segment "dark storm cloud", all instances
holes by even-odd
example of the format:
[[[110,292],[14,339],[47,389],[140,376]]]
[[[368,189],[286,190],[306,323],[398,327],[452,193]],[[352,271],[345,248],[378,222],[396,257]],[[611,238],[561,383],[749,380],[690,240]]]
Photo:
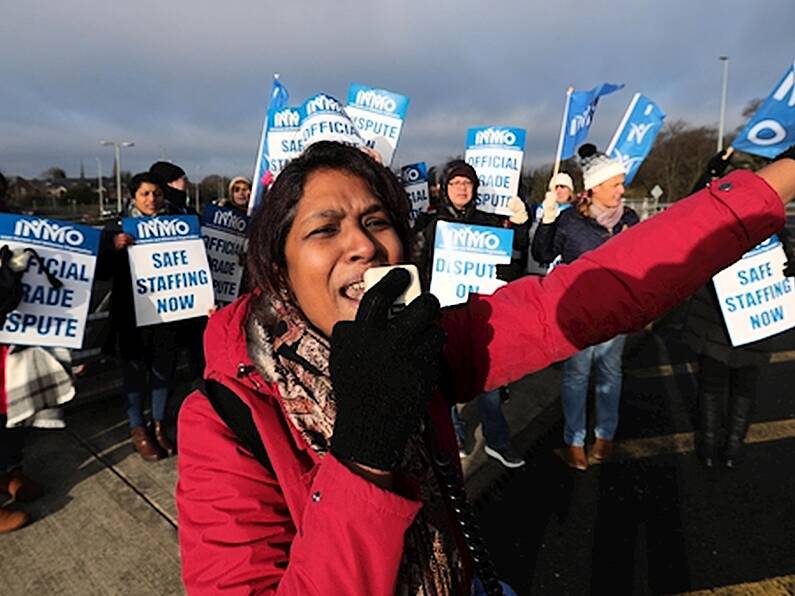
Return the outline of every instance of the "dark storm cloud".
[[[658,102],[671,118],[699,124],[717,123],[721,70],[717,57],[722,53],[731,56],[729,128],[740,125],[742,109],[750,99],[766,95],[795,54],[790,28],[795,19],[793,0],[763,0],[759,2],[670,0],[653,4],[629,0],[536,2],[320,2],[296,1],[280,3],[171,1],[167,2],[32,2],[4,6],[0,27],[0,62],[5,83],[0,88],[0,169],[30,177],[55,164],[76,175],[81,159],[92,172],[98,155],[109,172],[111,151],[98,145],[99,139],[134,140],[137,147],[124,150],[124,169],[141,170],[163,152],[197,178],[214,172],[233,174],[251,172],[272,72],[279,71],[295,102],[322,90],[344,99],[350,81],[380,86],[408,95],[412,100],[396,160],[437,162],[462,151],[466,127],[495,124],[527,127],[527,163],[551,161],[566,86],[586,88],[604,81],[627,83],[624,91],[602,99],[590,138],[605,145],[633,92],[642,91]]]

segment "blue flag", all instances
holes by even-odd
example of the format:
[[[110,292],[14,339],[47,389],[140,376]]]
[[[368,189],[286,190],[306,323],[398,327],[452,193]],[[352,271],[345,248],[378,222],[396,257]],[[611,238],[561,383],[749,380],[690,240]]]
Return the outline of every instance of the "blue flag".
[[[289,97],[287,89],[281,82],[278,74],[275,73],[266,117],[262,129],[255,168],[255,172],[248,212],[249,216],[261,200],[262,191],[269,179],[269,166],[267,137],[269,128],[268,123],[272,121],[275,113],[285,108]]]
[[[641,165],[650,152],[655,139],[663,125],[665,116],[664,112],[651,100],[640,93],[636,93],[630,103],[627,110],[606,151],[609,156],[619,159],[623,163],[626,174],[625,185],[630,184]]]
[[[560,159],[566,159],[575,155],[576,148],[586,140],[598,101],[601,96],[609,94],[621,89],[624,85],[619,85],[604,83],[588,91],[575,92],[570,95],[566,108],[566,114],[561,132],[561,140],[559,148]]]
[[[742,131],[735,139],[732,146],[737,150],[771,159],[795,143],[795,65],[791,65],[777,84],[771,94],[760,107]]]

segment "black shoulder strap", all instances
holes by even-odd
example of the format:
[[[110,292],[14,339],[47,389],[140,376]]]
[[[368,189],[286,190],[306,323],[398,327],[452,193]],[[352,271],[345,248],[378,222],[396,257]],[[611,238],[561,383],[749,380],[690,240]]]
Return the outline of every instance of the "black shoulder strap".
[[[204,380],[204,393],[219,416],[239,440],[242,445],[250,451],[266,470],[273,472],[272,466],[262,439],[257,430],[252,418],[250,409],[235,393],[220,383],[210,380]]]

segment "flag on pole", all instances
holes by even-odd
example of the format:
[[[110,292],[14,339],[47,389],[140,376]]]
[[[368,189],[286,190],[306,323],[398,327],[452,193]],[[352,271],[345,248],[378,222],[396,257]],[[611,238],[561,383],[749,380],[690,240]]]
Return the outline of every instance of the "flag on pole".
[[[609,156],[619,159],[622,163],[626,172],[625,185],[630,184],[643,161],[648,155],[658,134],[664,123],[665,114],[651,99],[637,92],[633,97],[606,151]]]
[[[600,97],[614,92],[623,88],[623,84],[618,85],[609,83],[603,83],[588,91],[580,91],[571,93],[568,97],[562,140],[559,149],[559,159],[566,159],[575,155],[577,147],[584,142],[587,137],[594,113]]]
[[[768,158],[774,157],[795,143],[795,64],[791,64],[770,95],[760,107],[742,131],[737,136],[732,144],[733,149]]]
[[[275,73],[268,107],[261,134],[256,161],[250,203],[249,201],[248,215],[252,213],[261,200],[263,191],[272,180],[272,175],[269,170],[267,134],[268,134],[268,122],[272,120],[274,114],[285,107],[289,98],[288,91],[279,78],[279,74]]]

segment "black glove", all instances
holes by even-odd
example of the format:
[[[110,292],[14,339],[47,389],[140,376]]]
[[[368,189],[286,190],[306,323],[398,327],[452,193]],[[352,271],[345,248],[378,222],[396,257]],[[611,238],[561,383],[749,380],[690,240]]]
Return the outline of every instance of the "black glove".
[[[772,161],[777,161],[783,159],[791,159],[795,160],[795,145],[792,145],[786,150],[775,157]]]
[[[409,284],[410,276],[404,269],[397,269],[390,272],[363,296],[355,321],[339,322],[334,326],[331,339],[330,372],[337,405],[337,415],[330,449],[339,459],[353,461],[379,470],[393,470],[401,463],[409,437],[417,431],[439,376],[440,352],[445,340],[444,332],[435,322],[440,316],[439,302],[432,294],[423,294],[392,319],[387,320],[388,308]]]

